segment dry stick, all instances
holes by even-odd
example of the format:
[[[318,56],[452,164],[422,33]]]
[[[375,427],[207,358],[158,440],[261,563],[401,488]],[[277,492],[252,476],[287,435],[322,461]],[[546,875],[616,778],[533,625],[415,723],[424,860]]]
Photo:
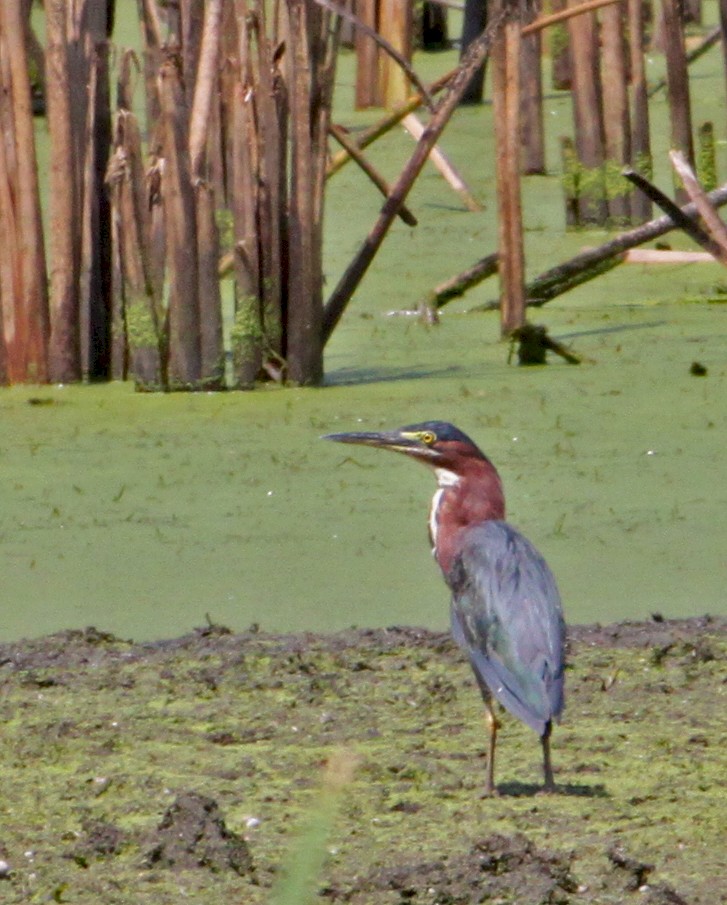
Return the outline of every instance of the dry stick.
[[[234,266],[235,280],[235,323],[247,325],[245,330],[232,330],[233,384],[236,388],[252,387],[260,372],[263,355],[263,321],[259,298],[261,283],[261,249],[258,244],[258,212],[260,208],[260,197],[257,178],[257,146],[254,140],[254,99],[257,89],[255,79],[246,1],[235,0],[239,67],[237,68],[232,90],[231,117],[232,168],[230,176],[232,190],[230,194],[235,246],[229,256],[230,266]],[[220,276],[225,261],[227,256],[220,261]]]
[[[474,212],[482,211],[484,207],[472,194],[459,173],[440,148],[435,145],[430,154],[430,160],[451,187],[460,197],[468,210]],[[419,140],[424,132],[424,124],[411,112],[404,118],[403,123],[406,130],[413,136],[415,140]]]
[[[140,0],[140,9],[141,27],[143,44],[146,122],[147,129],[153,134],[154,126],[159,120],[159,101],[157,81],[157,73],[162,61],[162,48],[164,41],[162,33],[162,28],[155,0]]]
[[[143,175],[140,132],[136,118],[129,110],[122,109],[116,114],[114,141],[116,150],[109,162],[106,177],[112,204],[112,224],[115,234],[114,252],[119,255],[114,268],[114,276],[117,281],[113,299],[112,375],[125,379],[129,366],[138,388],[155,389],[164,385],[160,346],[162,316],[155,298],[150,266],[148,224],[141,198]]]
[[[680,178],[691,200],[696,206],[699,214],[710,235],[723,252],[719,260],[724,264],[727,253],[727,227],[709,201],[703,188],[697,179],[683,152],[672,150],[669,154],[673,166]]]
[[[652,201],[668,214],[677,226],[718,260],[727,264],[727,254],[720,247],[696,221],[693,217],[684,213],[680,207],[652,183],[644,177],[629,168],[625,168],[622,172],[625,178],[650,197]]]
[[[204,165],[209,123],[214,90],[217,82],[217,73],[220,37],[220,25],[222,14],[222,0],[208,0],[205,9],[205,14],[192,107],[190,116],[189,137],[190,170],[193,182],[203,178],[202,170]]]
[[[341,127],[332,123],[328,126],[330,133],[346,151],[379,190],[384,197],[388,197],[391,188],[381,175],[365,157],[356,145]],[[406,206],[402,205],[397,215],[407,224],[412,227],[416,226],[418,222],[416,218]]]
[[[142,0],[141,6],[142,6],[145,24],[153,36],[156,46],[160,47],[164,42],[161,20],[159,14],[156,0]]]
[[[504,13],[497,16],[478,39],[470,45],[463,64],[449,92],[442,100],[383,207],[378,219],[358,252],[345,271],[324,308],[322,328],[322,341],[325,345],[376,254],[408,193],[422,169],[432,149],[455,110],[472,74],[487,57],[492,43],[505,18]]]
[[[592,11],[614,3],[623,2],[623,0],[588,0],[576,7],[572,7],[541,17],[526,25],[520,30],[523,37],[541,30],[545,28],[586,12]]]
[[[664,215],[624,233],[596,248],[588,249],[565,262],[542,273],[526,286],[527,306],[540,307],[552,299],[623,262],[625,251],[658,238],[678,227],[670,215]],[[727,182],[706,196],[715,207],[727,205]],[[499,301],[492,301],[469,310],[476,311],[493,311],[499,309]],[[697,215],[697,206],[691,203],[680,209],[687,217]]]

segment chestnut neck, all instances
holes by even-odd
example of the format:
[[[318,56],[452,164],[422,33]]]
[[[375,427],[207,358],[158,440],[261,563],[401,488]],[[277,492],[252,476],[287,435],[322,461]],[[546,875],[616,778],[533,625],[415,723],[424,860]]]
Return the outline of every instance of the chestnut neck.
[[[461,544],[463,532],[474,525],[490,520],[503,520],[505,516],[505,501],[501,480],[493,464],[487,458],[467,460],[456,473],[445,469],[436,469],[439,487],[433,499],[430,520],[430,534],[434,555],[446,579],[450,573]]]

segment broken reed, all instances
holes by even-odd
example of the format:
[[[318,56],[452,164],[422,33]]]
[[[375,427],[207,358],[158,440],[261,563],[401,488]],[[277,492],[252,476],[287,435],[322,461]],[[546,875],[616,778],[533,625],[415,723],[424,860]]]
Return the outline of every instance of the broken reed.
[[[148,222],[137,231],[147,249],[146,258],[159,262],[159,245],[167,249],[162,265],[167,295],[164,319],[146,318],[160,326],[156,347],[160,364],[155,373],[166,388],[219,388],[225,385],[225,361],[219,284],[220,241],[217,222],[226,212],[231,226],[234,277],[234,320],[231,332],[232,386],[250,387],[260,378],[312,385],[322,380],[322,230],[325,165],[338,36],[338,18],[310,0],[286,0],[270,12],[263,0],[209,0],[197,47],[190,47],[183,37],[193,35],[190,4],[180,4],[176,23],[172,14],[169,27],[175,42],[163,41],[153,4],[143,4],[146,72],[160,62],[157,80],[146,77],[147,109],[159,111],[159,119],[149,139],[162,165],[160,192],[149,195],[149,208],[161,207],[156,240]],[[129,334],[132,372],[138,384],[146,385],[148,373],[135,368],[133,343]],[[153,315],[157,298],[147,293],[147,310]],[[116,321],[125,324],[123,292]]]
[[[141,389],[218,389],[227,385],[219,269],[221,243],[217,223],[221,211],[231,218],[235,277],[235,317],[232,386],[250,386],[260,378],[303,384],[320,384],[323,372],[322,232],[326,153],[338,42],[339,17],[312,0],[281,0],[272,6],[262,0],[185,0],[162,7],[156,0],[139,2],[143,45],[143,80],[135,76],[140,63],[132,52],[120,52],[114,113],[111,108],[110,55],[113,5],[89,0],[47,0],[45,5],[48,120],[51,151],[49,237],[51,264],[45,267],[25,31],[29,3],[0,4],[0,80],[9,88],[0,99],[0,124],[6,140],[0,149],[0,220],[13,226],[0,250],[0,382],[62,382],[132,376]],[[136,121],[131,85],[136,80],[144,94],[146,129]]]

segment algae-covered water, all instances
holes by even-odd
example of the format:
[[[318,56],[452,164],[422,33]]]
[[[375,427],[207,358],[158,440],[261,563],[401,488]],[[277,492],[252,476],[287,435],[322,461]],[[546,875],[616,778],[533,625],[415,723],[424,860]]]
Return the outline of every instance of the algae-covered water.
[[[467,312],[496,293],[492,280],[445,310],[440,327],[426,328],[410,317],[389,317],[386,312],[414,305],[433,285],[495,249],[490,106],[458,113],[443,143],[487,209],[469,214],[434,172],[426,170],[409,201],[421,224],[414,230],[397,223],[327,349],[327,385],[318,390],[267,390],[219,395],[136,395],[130,386],[15,388],[0,391],[0,457],[3,491],[0,521],[1,635],[5,640],[90,624],[139,639],[172,636],[210,618],[239,630],[255,623],[269,630],[314,630],[411,623],[440,628],[447,624],[447,596],[426,545],[426,516],[434,482],[424,470],[402,459],[369,450],[348,450],[318,441],[326,431],[394,426],[432,418],[451,420],[475,438],[502,471],[511,518],[544,552],[558,578],[570,622],[727,612],[727,466],[727,310],[723,270],[715,264],[622,267],[547,306],[533,317],[587,359],[579,368],[560,363],[529,371],[509,365],[495,315]],[[607,237],[603,232],[565,234],[557,173],[557,136],[571,126],[568,101],[555,95],[547,106],[551,175],[524,180],[527,262],[530,276]],[[350,166],[333,179],[328,200],[326,266],[331,289],[376,216],[380,201]],[[700,60],[698,117],[710,116],[723,102],[721,63],[717,52]],[[372,149],[371,157],[392,180],[411,149],[412,141],[399,131]],[[352,60],[342,59],[337,118],[354,129],[379,113],[351,113]],[[657,173],[667,187],[664,101],[654,105]],[[427,79],[452,67],[453,54],[422,57],[418,65]],[[689,373],[695,361],[707,370],[702,377]],[[689,247],[686,239],[671,235],[674,247]]]
[[[576,348],[593,363],[525,370],[506,365],[506,348],[495,341],[495,322],[482,316],[449,316],[438,330],[426,330],[411,321],[355,318],[330,350],[328,387],[317,390],[270,390],[244,394],[147,396],[123,387],[11,388],[0,393],[0,447],[5,491],[0,523],[3,586],[2,637],[12,638],[92,623],[134,638],[168,637],[210,618],[240,629],[256,623],[269,630],[325,629],[402,623],[444,627],[448,599],[426,544],[426,518],[433,480],[425,470],[397,456],[367,449],[352,451],[319,441],[325,431],[396,425],[429,418],[449,418],[474,436],[502,470],[511,519],[539,545],[558,576],[570,622],[724,611],[727,476],[725,467],[727,308],[702,302],[639,305],[604,311],[575,306],[549,310],[546,318],[556,336],[572,334]],[[693,359],[708,368],[704,377],[689,374]]]

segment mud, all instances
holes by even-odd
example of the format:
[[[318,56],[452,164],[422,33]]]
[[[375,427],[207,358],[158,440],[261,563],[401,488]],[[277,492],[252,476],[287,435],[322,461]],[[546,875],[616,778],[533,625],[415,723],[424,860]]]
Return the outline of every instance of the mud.
[[[727,895],[723,855],[727,620],[714,617],[667,621],[656,614],[649,622],[570,627],[567,710],[564,724],[554,735],[557,794],[541,794],[537,740],[507,716],[499,742],[498,798],[481,799],[485,740],[474,682],[449,636],[409,627],[322,634],[270,635],[254,630],[239,635],[212,624],[181,638],[139,645],[91,628],[0,647],[0,750],[5,778],[0,858],[0,902],[53,901],[128,903],[177,902],[181,895],[211,905],[220,901],[275,902],[278,879],[290,870],[291,846],[325,847],[322,867],[311,883],[315,901],[361,905],[469,902],[707,904]],[[321,771],[334,751],[350,752],[352,777],[337,791],[334,815]]]

